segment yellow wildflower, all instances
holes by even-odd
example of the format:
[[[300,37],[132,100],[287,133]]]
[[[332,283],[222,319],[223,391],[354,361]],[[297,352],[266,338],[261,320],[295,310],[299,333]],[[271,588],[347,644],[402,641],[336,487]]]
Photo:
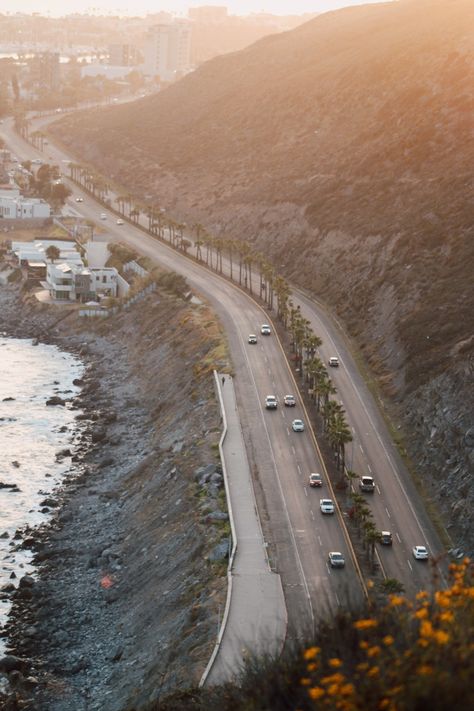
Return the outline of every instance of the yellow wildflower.
[[[364,620],[359,620],[354,623],[354,628],[359,630],[363,630],[373,628],[377,626],[378,624],[377,620],[373,619],[362,619]]]
[[[387,635],[383,637],[383,640],[382,640],[385,645],[388,646],[392,645],[394,643],[394,639],[391,635]]]
[[[433,632],[432,623],[428,620],[423,620],[420,625],[420,635],[423,637],[428,637],[432,636]]]
[[[339,690],[339,685],[337,684],[332,684],[328,687],[327,691],[328,695],[332,696],[336,696],[338,694]]]
[[[419,609],[414,613],[414,616],[419,619],[424,619],[428,617],[428,611],[426,607],[424,607]]]
[[[321,679],[321,683],[325,685],[336,684],[341,684],[345,679],[345,678],[342,674],[338,673],[334,673],[334,674],[324,677]]]
[[[390,598],[390,605],[396,607],[394,606],[399,606],[405,603],[405,599],[401,596],[395,595],[391,595]]]
[[[367,650],[367,656],[370,658],[376,656],[380,653],[381,649],[380,646],[376,645]]]
[[[316,700],[320,698],[325,695],[325,690],[319,687],[313,687],[308,690],[308,693],[311,699]]]
[[[306,686],[310,686],[311,684],[311,679],[307,678],[302,678],[300,681],[301,685]]]
[[[307,669],[310,673],[311,672],[316,670],[318,666],[316,663],[312,662],[307,665]]]
[[[309,660],[313,659],[320,653],[321,649],[318,647],[313,646],[304,651],[304,658],[305,660]]]
[[[367,649],[369,645],[369,643],[365,640],[363,640],[359,642],[359,647],[362,649]]]
[[[355,688],[353,684],[349,683],[348,683],[341,686],[340,691],[341,695],[344,696],[350,696],[354,695],[355,691]]]
[[[358,671],[362,671],[366,670],[369,666],[370,665],[366,662],[362,662],[364,663],[359,663],[356,667],[356,668]]]
[[[452,622],[454,618],[454,614],[450,611],[444,611],[440,616],[440,620],[444,622]]]
[[[450,605],[450,601],[449,596],[446,591],[436,591],[435,594],[435,600],[438,606],[443,607],[447,607]]]
[[[331,658],[329,661],[329,666],[331,666],[333,668],[337,668],[341,667],[343,663],[342,662],[340,659],[336,658]]]
[[[367,673],[367,676],[372,677],[378,676],[379,672],[379,667],[377,666],[373,666],[375,667],[370,668]]]
[[[428,597],[428,593],[425,591],[421,591],[417,593],[416,598],[417,600],[421,600],[429,598]]]
[[[433,673],[433,669],[430,665],[424,664],[420,666],[419,665],[417,672],[420,675],[429,675]]]
[[[448,633],[443,630],[436,630],[433,634],[435,640],[439,645],[443,645],[448,643],[450,637]]]

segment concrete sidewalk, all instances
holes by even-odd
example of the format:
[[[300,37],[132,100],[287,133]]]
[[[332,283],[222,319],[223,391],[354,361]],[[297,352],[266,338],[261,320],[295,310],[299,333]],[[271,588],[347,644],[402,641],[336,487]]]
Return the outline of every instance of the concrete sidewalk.
[[[221,402],[224,408],[227,432],[222,445],[223,463],[230,499],[229,513],[232,518],[237,542],[237,547],[231,570],[229,584],[230,597],[223,620],[215,655],[211,661],[201,683],[213,685],[227,681],[238,675],[248,654],[270,653],[277,654],[281,651],[286,632],[287,614],[280,576],[270,571],[256,505],[251,476],[237,410],[232,377],[219,375],[217,379]]]

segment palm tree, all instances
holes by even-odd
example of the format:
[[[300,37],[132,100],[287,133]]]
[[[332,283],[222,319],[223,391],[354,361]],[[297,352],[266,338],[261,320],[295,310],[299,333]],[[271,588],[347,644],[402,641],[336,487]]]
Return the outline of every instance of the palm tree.
[[[352,441],[352,434],[346,422],[343,410],[338,410],[329,421],[327,434],[330,442],[336,454],[337,465],[344,470],[345,464],[345,445],[351,441]]]
[[[54,263],[60,256],[60,250],[57,246],[53,245],[50,245],[46,250],[46,255],[51,262]]]

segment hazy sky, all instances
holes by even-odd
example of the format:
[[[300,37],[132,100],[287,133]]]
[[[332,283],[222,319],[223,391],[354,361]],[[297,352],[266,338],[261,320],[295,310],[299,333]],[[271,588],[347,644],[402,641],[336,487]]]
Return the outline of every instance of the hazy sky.
[[[356,5],[380,0],[230,0],[204,0],[198,1],[190,0],[18,0],[0,0],[0,12],[37,12],[43,15],[61,16],[75,12],[101,14],[127,14],[136,15],[165,10],[186,15],[188,7],[207,5],[218,5],[227,6],[231,14],[246,14],[263,11],[275,14],[301,14],[307,12],[321,12],[349,5]]]

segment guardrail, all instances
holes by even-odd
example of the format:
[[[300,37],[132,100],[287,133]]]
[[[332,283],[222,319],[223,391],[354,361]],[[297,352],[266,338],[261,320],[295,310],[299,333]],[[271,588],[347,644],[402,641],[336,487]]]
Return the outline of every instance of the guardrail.
[[[227,423],[224,405],[222,397],[220,382],[218,374],[214,371],[215,384],[219,398],[220,405],[223,424],[223,428],[219,444],[219,451],[223,473],[232,539],[232,546],[227,569],[227,578],[228,584],[225,608],[221,624],[219,629],[215,646],[209,661],[202,675],[198,687],[202,687],[205,683],[214,663],[218,653],[226,627],[230,608],[232,593],[232,572],[234,560],[238,545],[232,509],[227,471],[222,447],[227,433]]]

